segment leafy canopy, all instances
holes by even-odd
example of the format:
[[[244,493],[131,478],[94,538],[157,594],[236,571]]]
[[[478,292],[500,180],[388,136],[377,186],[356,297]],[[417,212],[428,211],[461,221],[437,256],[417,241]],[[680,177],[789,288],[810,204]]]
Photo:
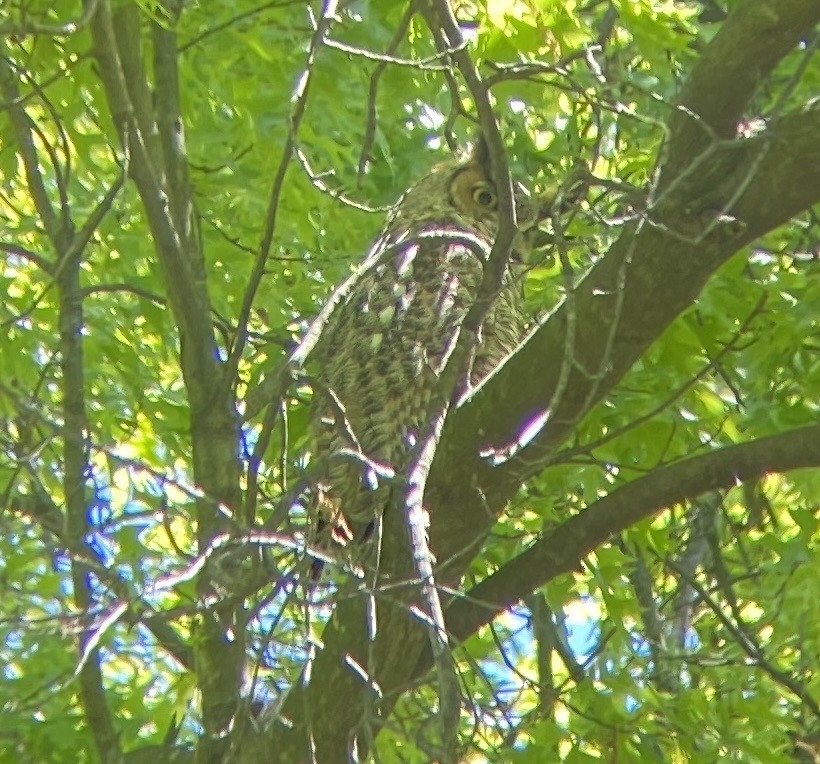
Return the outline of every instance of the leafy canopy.
[[[810,761],[818,755],[818,556],[820,354],[817,204],[820,192],[816,8],[802,0],[560,2],[547,0],[302,3],[52,2],[17,0],[0,14],[0,246],[2,265],[0,420],[2,700],[2,761],[194,761],[316,760],[441,761]],[[520,182],[550,211],[524,283],[533,336],[494,376],[448,416],[425,487],[434,568],[423,588],[425,545],[411,549],[400,501],[385,517],[382,566],[375,578],[358,578],[342,555],[311,585],[311,365],[292,355],[331,292],[360,262],[398,194],[436,162],[467,146],[480,132],[487,139],[498,184]]]

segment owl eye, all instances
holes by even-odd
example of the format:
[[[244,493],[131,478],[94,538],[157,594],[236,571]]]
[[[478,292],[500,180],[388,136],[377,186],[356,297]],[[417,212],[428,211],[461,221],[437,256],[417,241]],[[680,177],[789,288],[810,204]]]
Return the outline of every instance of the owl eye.
[[[495,192],[491,184],[485,181],[483,181],[476,184],[472,190],[472,198],[475,203],[482,207],[490,209],[495,208],[497,199]]]

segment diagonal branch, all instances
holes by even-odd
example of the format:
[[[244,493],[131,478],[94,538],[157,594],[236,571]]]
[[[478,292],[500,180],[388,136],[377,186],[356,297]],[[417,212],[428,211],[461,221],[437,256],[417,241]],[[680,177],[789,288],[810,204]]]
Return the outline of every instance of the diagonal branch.
[[[681,566],[670,561],[666,561],[667,565],[693,589],[721,623],[737,644],[752,662],[768,674],[774,682],[789,690],[802,701],[808,710],[815,718],[820,719],[820,704],[813,696],[809,688],[788,673],[775,666],[766,656],[760,644],[750,636],[744,622],[738,619],[734,621],[725,613],[723,606],[712,597],[707,589],[693,576]]]
[[[592,551],[612,536],[675,504],[708,492],[731,487],[742,481],[757,479],[768,473],[820,466],[820,425],[812,425],[677,461],[616,489],[549,533],[456,600],[446,610],[448,628],[453,638],[462,641],[509,607],[563,573],[571,572]],[[432,659],[428,652],[419,663],[415,676],[423,675]]]
[[[566,324],[566,305],[560,305],[481,391],[447,421],[444,438],[466,474],[472,474],[490,507],[501,507],[517,486],[547,465],[555,451],[589,407],[604,397],[662,332],[684,310],[694,302],[711,274],[743,246],[820,200],[820,144],[815,140],[820,128],[820,109],[790,116],[759,137],[740,142],[724,142],[713,153],[709,162],[686,189],[678,189],[653,225],[629,229],[578,285],[573,296],[579,325],[574,363],[566,389],[548,424],[517,457],[495,467],[478,456],[476,447],[500,449],[517,438],[516,432],[548,405],[559,374]],[[745,190],[733,207],[732,221],[716,226],[705,238],[678,236],[670,232],[689,223],[694,231],[714,220],[723,198],[740,185]],[[453,463],[448,459],[434,466],[433,482],[445,479]],[[622,302],[620,320],[608,347],[613,312],[618,301]],[[449,497],[448,501],[475,507],[476,494]],[[603,356],[610,360],[600,376],[592,379],[585,370],[597,369]],[[622,279],[622,268],[628,259],[626,278]],[[505,394],[513,384],[516,396]],[[594,398],[588,395],[592,385],[596,387]],[[473,515],[466,523],[476,523]]]
[[[35,128],[33,121],[23,106],[18,84],[4,38],[0,34],[0,91],[6,104],[6,108],[25,172],[28,188],[38,214],[49,237],[55,237],[62,226],[62,222],[50,198],[41,170],[34,139]]]
[[[745,108],[758,89],[781,59],[809,34],[820,19],[820,4],[798,0],[744,0],[725,21],[690,73],[669,122],[668,140],[661,166],[661,188],[666,188],[688,165],[691,158],[700,154],[716,140],[733,138]]]
[[[99,74],[104,86],[109,108],[119,129],[130,172],[140,194],[160,262],[165,272],[171,304],[183,337],[183,352],[187,358],[182,367],[193,396],[206,394],[201,385],[219,377],[218,358],[206,287],[201,278],[196,278],[183,232],[178,229],[168,203],[167,177],[153,113],[153,108],[139,48],[141,42],[139,9],[134,5],[121,6],[113,15],[108,2],[103,1],[91,23]]]

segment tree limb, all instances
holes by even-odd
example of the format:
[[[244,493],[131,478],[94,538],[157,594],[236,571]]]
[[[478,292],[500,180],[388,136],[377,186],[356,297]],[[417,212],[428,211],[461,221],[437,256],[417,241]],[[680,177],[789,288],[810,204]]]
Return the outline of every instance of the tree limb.
[[[783,57],[795,48],[799,41],[809,36],[813,28],[820,20],[820,5],[802,0],[745,0],[736,7],[704,50],[688,77],[669,122],[667,148],[661,156],[661,189],[668,187],[694,157],[702,153],[717,139],[729,139],[734,137],[745,108],[760,86]]]
[[[129,169],[143,204],[159,261],[164,271],[170,304],[180,332],[181,368],[189,401],[193,475],[203,494],[197,501],[197,544],[202,551],[229,525],[220,504],[238,510],[240,503],[239,428],[231,387],[227,384],[224,364],[219,360],[200,245],[191,229],[190,193],[178,111],[176,41],[173,33],[162,30],[155,33],[155,66],[160,107],[169,111],[158,124],[143,60],[140,10],[136,4],[121,4],[112,13],[111,2],[102,0],[92,20],[92,34],[100,79],[129,164]],[[196,666],[202,698],[203,733],[198,754],[203,761],[218,761],[229,743],[226,734],[237,708],[244,660],[244,630],[239,623],[236,603],[225,602],[214,608],[202,608],[196,636]],[[197,594],[204,601],[212,590],[209,570],[197,578]]]
[[[672,505],[708,492],[731,487],[739,481],[756,479],[768,473],[820,466],[820,425],[811,425],[680,460],[656,470],[613,491],[561,525],[453,602],[445,612],[450,633],[455,639],[464,640],[501,612],[559,575],[576,569],[587,555],[610,537]],[[420,660],[416,675],[422,674],[429,664],[429,655]]]
[[[680,187],[651,225],[632,226],[578,284],[574,296],[579,325],[574,362],[567,387],[555,410],[545,412],[558,377],[566,323],[566,306],[560,305],[517,352],[471,399],[448,419],[442,439],[450,454],[434,463],[432,482],[447,489],[444,503],[474,508],[481,502],[490,507],[501,507],[523,481],[538,473],[591,405],[602,399],[664,330],[697,297],[710,276],[740,248],[820,200],[820,108],[789,116],[763,135],[742,142],[724,142],[713,154],[708,166],[685,189]],[[503,452],[529,420],[541,412],[548,413],[547,425],[514,457],[499,466],[480,456],[476,447]],[[710,223],[733,187],[745,188],[732,210],[734,220],[716,227],[703,239],[697,235],[704,218]],[[466,493],[447,485],[446,477],[457,460],[461,473],[474,476],[461,484]],[[621,294],[623,306],[609,346],[613,307]],[[475,528],[479,509],[465,512],[463,526]],[[689,224],[694,232],[689,238],[672,233]],[[602,358],[608,358],[608,366],[600,368]]]

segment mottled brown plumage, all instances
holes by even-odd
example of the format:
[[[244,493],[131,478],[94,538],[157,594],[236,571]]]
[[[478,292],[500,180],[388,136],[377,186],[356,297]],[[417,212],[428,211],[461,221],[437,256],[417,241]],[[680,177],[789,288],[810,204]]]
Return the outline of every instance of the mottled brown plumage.
[[[364,534],[390,502],[391,474],[402,475],[414,440],[427,421],[432,394],[458,338],[462,322],[476,296],[497,229],[497,202],[484,153],[480,150],[466,162],[443,162],[408,190],[396,206],[349,293],[333,311],[316,350],[319,361],[312,421],[321,482],[316,498],[323,526],[333,528],[335,539],[342,542]],[[468,379],[472,386],[485,377],[516,345],[523,333],[522,286],[510,263],[504,278],[504,287],[486,317]]]

